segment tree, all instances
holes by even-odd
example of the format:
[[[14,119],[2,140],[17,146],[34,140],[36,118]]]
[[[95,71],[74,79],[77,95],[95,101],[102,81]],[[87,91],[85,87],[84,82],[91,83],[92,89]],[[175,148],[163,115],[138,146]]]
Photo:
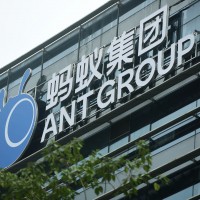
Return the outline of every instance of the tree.
[[[152,178],[149,173],[152,165],[152,159],[149,151],[148,144],[147,146],[143,140],[136,144],[137,152],[132,159],[124,157],[111,158],[103,156],[96,151],[91,154],[88,158],[84,159],[81,153],[81,151],[83,144],[80,140],[75,139],[66,145],[61,146],[56,143],[52,143],[44,149],[42,158],[36,162],[27,164],[29,165],[15,173],[12,173],[6,170],[0,170],[0,195],[1,199],[6,200],[12,199],[17,200],[27,199],[32,200],[44,200],[73,199],[77,193],[76,190],[79,188],[83,188],[85,199],[90,199],[86,192],[86,189],[92,188],[97,196],[105,192],[102,183],[106,183],[113,186],[117,178],[116,171],[121,170],[125,175],[123,180],[118,180],[118,188],[117,192],[130,196],[137,195],[137,186],[143,183],[147,183]],[[155,190],[159,190],[159,185],[155,182],[154,185]],[[123,185],[128,185],[129,190]],[[162,180],[166,181],[166,177]]]

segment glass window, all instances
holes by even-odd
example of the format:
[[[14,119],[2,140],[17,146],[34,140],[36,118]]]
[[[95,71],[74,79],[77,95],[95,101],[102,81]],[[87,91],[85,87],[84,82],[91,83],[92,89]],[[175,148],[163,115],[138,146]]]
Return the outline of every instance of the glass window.
[[[153,110],[152,104],[149,105],[144,107],[137,111],[131,115],[130,132],[131,132],[130,139],[131,141],[137,139],[142,136],[146,134],[150,131],[150,126],[152,118]]]
[[[79,55],[79,60],[81,59],[84,54],[86,56],[93,52],[95,48],[99,48],[110,43],[116,35],[117,19],[118,7],[115,5],[102,13],[98,16],[86,23],[81,26],[80,50]]]
[[[198,99],[197,102],[197,107],[199,107],[200,105],[200,99]]]
[[[200,31],[200,25],[199,20],[200,22],[200,16],[196,18],[191,21],[190,21],[182,26],[181,28],[182,30],[182,37],[192,33],[196,31],[194,30]]]
[[[198,183],[194,185],[194,192],[193,196],[198,195],[200,194],[200,183]]]
[[[164,198],[164,200],[186,200],[192,196],[192,190],[193,192],[192,187],[193,186],[190,187],[185,189],[175,194],[170,196],[171,197]]]
[[[186,24],[187,23],[193,19],[200,15],[199,11],[200,3],[200,2],[197,2],[197,3],[193,5],[187,9],[182,12],[182,24]]]
[[[180,32],[181,22],[181,14],[179,13],[169,19],[169,23],[168,38],[169,44],[176,43],[177,43],[180,38],[181,30]]]
[[[123,146],[128,143],[128,136],[125,136],[120,139],[118,138],[117,140],[113,141],[111,145],[110,146],[109,152],[110,150],[110,152],[115,150]]]
[[[132,133],[131,134],[131,141],[134,140],[135,140],[146,134],[150,131],[150,124],[147,125],[137,130]]]
[[[177,132],[175,135],[172,131],[172,133],[167,135],[164,137],[163,137],[157,141],[158,140],[153,141],[153,142],[155,145],[156,146],[152,148],[157,148],[156,150],[152,152],[153,154],[154,155],[171,147],[195,135],[195,132],[194,131],[190,133],[181,137],[181,132],[179,136]],[[160,146],[162,147],[158,148],[159,144]],[[163,146],[161,146],[162,144]],[[179,137],[181,138],[178,138]],[[177,138],[179,139],[176,139]]]
[[[24,91],[28,91],[35,87],[40,78],[41,74],[42,58],[42,51],[38,52],[29,58],[13,68],[11,68],[9,76],[9,86],[8,97],[14,96],[18,94],[19,89],[20,85],[23,75],[27,68],[29,68],[32,70],[32,74],[24,89],[26,90]]]
[[[130,116],[127,117],[122,119],[111,125],[110,144],[111,143],[110,147],[110,151],[112,151],[128,143],[129,138],[128,136],[130,132]]]
[[[196,89],[199,85],[200,81],[198,79],[182,87],[175,91],[170,91],[172,92],[162,98],[155,101],[153,105],[154,107],[152,111],[153,113],[152,122],[152,129],[155,129],[165,124],[192,110],[196,108],[196,104],[197,104],[196,100],[199,99],[200,93]]]
[[[111,125],[111,135],[110,137],[111,141],[117,139],[118,137],[122,137],[121,136],[130,132],[130,118],[129,116],[127,117],[122,119],[116,122]]]
[[[44,56],[43,75],[45,75],[47,80],[51,79],[53,73],[58,73],[59,71],[60,70],[67,66],[76,62],[77,62],[78,51],[79,35],[79,28],[78,28],[74,30],[67,35],[62,38],[51,45],[45,48]]]
[[[196,102],[194,102],[190,103],[190,104],[183,107],[184,108],[179,109],[176,111],[160,119],[152,124],[152,129],[155,129],[169,122],[170,121],[179,117],[182,115],[183,115],[196,107]]]
[[[108,127],[99,132],[94,135],[90,136],[84,140],[84,143],[82,151],[83,156],[86,157],[92,153],[93,151],[97,150],[103,155],[107,154],[108,152],[109,141],[110,133],[110,127]]]
[[[119,28],[119,35],[120,35],[124,32],[122,31],[127,31],[133,28],[133,27],[137,27],[139,24],[141,19],[142,19],[158,9],[158,1],[152,0],[137,0],[133,1],[129,0],[122,0],[120,5],[120,9]]]

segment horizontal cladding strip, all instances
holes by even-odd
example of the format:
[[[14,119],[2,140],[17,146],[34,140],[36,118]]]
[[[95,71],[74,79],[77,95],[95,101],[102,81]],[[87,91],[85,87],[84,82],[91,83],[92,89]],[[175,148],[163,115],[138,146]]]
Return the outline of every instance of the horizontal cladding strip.
[[[150,172],[150,175],[153,177],[155,177],[166,172],[171,169],[179,166],[180,165],[185,163],[186,162],[191,160],[200,155],[200,148],[199,148],[197,149],[196,149],[183,156],[173,160],[173,161],[161,166]],[[119,187],[103,195],[96,198],[94,199],[97,200],[105,200],[110,199],[116,196],[117,191],[122,187]],[[129,185],[128,183],[122,186],[126,188],[129,189]]]
[[[57,141],[58,142],[63,145],[75,137],[79,137],[83,135],[97,127],[105,123],[122,114],[139,105],[145,101],[150,99],[159,94],[163,91],[177,84],[193,75],[197,74],[200,70],[200,62],[198,62],[198,63],[189,68],[177,75],[169,79],[160,85],[157,86],[151,89],[140,96],[137,97],[133,99],[121,106],[116,108],[110,112],[90,123],[85,125],[77,130],[65,136]],[[28,162],[34,160],[36,160],[40,158],[41,152],[43,150],[40,150],[22,160],[16,163],[11,167],[20,169],[19,165],[20,165],[24,162]]]

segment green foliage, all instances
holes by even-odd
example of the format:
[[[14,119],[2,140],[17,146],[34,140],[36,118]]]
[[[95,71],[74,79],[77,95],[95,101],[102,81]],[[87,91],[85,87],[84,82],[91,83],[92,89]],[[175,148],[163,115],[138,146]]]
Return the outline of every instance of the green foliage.
[[[114,158],[104,157],[97,152],[93,152],[88,158],[84,159],[80,152],[83,146],[82,141],[75,139],[66,145],[62,146],[56,143],[52,143],[48,147],[44,149],[42,158],[37,162],[33,163],[29,163],[27,167],[20,170],[15,174],[5,170],[0,170],[0,199],[5,200],[13,199],[18,200],[26,199],[33,200],[44,200],[49,199],[53,200],[64,199],[69,200],[75,197],[77,188],[83,188],[85,199],[89,198],[87,196],[86,189],[92,188],[97,195],[104,193],[105,188],[103,187],[103,183],[110,184],[115,190],[114,183],[118,182],[118,192],[130,196],[137,195],[137,186],[143,183],[147,183],[152,178],[149,174],[152,163],[150,153],[148,147],[143,140],[137,144],[137,153],[132,160],[125,157],[120,157]],[[124,180],[118,180],[117,172],[120,171],[124,173]],[[158,183],[154,183],[154,189],[157,191],[160,187]],[[167,178],[163,177],[161,181],[168,182]]]
[[[160,185],[159,184],[155,182],[154,184],[154,188],[157,192],[160,188]]]

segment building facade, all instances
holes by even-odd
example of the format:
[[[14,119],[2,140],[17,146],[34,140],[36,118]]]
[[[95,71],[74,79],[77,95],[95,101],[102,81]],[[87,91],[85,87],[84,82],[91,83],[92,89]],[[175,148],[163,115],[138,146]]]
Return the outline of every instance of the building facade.
[[[159,192],[155,192],[147,187],[140,188],[138,199],[193,200],[200,198],[200,70],[200,0],[112,0],[84,18],[8,65],[0,69],[0,101],[1,120],[3,123],[0,149],[14,155],[11,160],[5,160],[0,153],[2,159],[1,166],[16,169],[20,168],[30,161],[37,160],[40,156],[40,152],[52,139],[64,144],[76,137],[83,138],[85,145],[83,152],[86,158],[93,150],[98,149],[104,155],[115,157],[124,153],[131,156],[134,151],[135,142],[141,139],[149,141],[153,162],[152,171],[153,175],[165,174],[172,180],[168,186],[162,186]],[[110,186],[105,185],[107,193],[97,198],[89,188],[87,192],[91,199],[127,199],[121,195],[114,197]],[[11,134],[15,130],[19,130],[25,134],[16,138]],[[83,199],[83,193],[80,189],[76,199]],[[22,117],[15,123],[19,115]],[[122,176],[119,171],[118,177]],[[14,154],[12,150],[19,153]]]

